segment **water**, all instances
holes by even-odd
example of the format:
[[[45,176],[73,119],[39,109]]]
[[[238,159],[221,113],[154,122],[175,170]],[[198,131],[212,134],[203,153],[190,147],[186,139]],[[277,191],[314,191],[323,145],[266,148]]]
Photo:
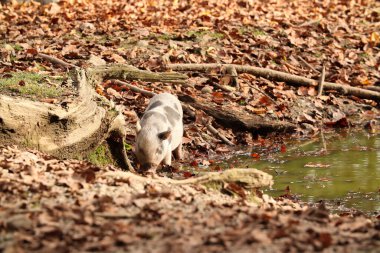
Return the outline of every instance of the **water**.
[[[292,194],[296,195],[304,201],[315,202],[322,200],[326,201],[334,210],[344,210],[348,208],[354,208],[368,213],[380,212],[380,135],[372,135],[364,133],[349,133],[328,135],[309,141],[298,143],[293,142],[286,143],[286,152],[266,152],[262,149],[253,150],[252,153],[260,155],[260,159],[256,161],[251,155],[238,157],[240,165],[261,169],[273,175],[275,183],[272,190],[267,191],[270,195],[277,196],[284,194],[284,189],[289,186]]]

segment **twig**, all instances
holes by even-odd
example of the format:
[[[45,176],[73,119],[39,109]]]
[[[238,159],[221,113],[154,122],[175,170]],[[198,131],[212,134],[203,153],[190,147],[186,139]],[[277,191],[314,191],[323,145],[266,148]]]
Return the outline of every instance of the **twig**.
[[[77,68],[77,66],[73,64],[69,63],[66,62],[53,56],[48,55],[43,53],[38,53],[37,56],[54,64],[62,66],[66,68]]]
[[[318,87],[318,92],[317,97],[320,97],[322,94],[324,85],[325,77],[325,65],[323,65],[322,70],[322,72],[319,80]]]
[[[291,63],[285,62],[283,60],[283,64],[287,67],[289,68],[287,69],[292,69],[299,72],[303,72],[303,70],[297,67],[290,64]]]
[[[186,104],[182,102],[181,103],[181,104],[185,113],[191,117],[194,118],[196,117],[196,115],[193,111],[191,106]]]
[[[213,134],[219,137],[222,141],[231,146],[234,146],[234,143],[233,143],[224,136],[216,129],[210,124],[206,124],[208,125],[206,126],[209,131]]]
[[[125,147],[125,141],[123,137],[122,143],[123,147],[122,148],[122,156],[124,164],[126,164],[128,167],[129,171],[134,172],[132,173],[136,173],[136,171],[133,167],[128,157]]]
[[[263,91],[259,88],[254,85],[251,85],[251,87],[261,93],[273,102],[273,104],[278,105],[277,101],[276,101]]]
[[[266,78],[272,80],[276,81],[280,81],[297,86],[317,86],[318,82],[315,80],[299,76],[278,71],[265,68],[260,68],[256,67],[246,66],[231,64],[170,64],[167,66],[173,70],[182,71],[206,71],[212,69],[223,67],[227,65],[233,65],[238,73],[247,73]],[[377,92],[360,88],[328,82],[324,82],[324,89],[341,91],[343,94],[347,94],[356,96],[362,98],[371,99],[376,101],[380,101],[380,92]]]
[[[144,90],[128,83],[118,80],[112,79],[111,82],[118,85],[122,86],[126,86],[127,87],[131,90],[135,92],[141,93],[149,97],[152,97],[157,94],[155,93],[150,91]]]
[[[235,67],[232,65],[228,66],[227,66],[226,70],[229,75],[230,75],[232,82],[231,81],[232,86],[234,86],[239,87],[238,78],[238,74]]]
[[[220,89],[227,92],[231,92],[236,91],[235,87],[223,85],[217,84],[219,83],[214,83],[215,86]]]
[[[319,74],[321,72],[317,70],[311,65],[300,56],[298,56],[299,60],[300,60],[308,67],[315,72]]]

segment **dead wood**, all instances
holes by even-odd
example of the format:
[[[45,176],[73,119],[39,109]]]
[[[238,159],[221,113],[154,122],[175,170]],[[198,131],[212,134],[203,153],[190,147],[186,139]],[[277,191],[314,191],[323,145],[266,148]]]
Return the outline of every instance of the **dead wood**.
[[[323,65],[321,74],[318,84],[318,90],[317,97],[320,97],[322,94],[324,86],[325,78],[325,65]]]
[[[238,74],[234,66],[228,66],[226,69],[227,73],[230,75],[231,79],[231,85],[234,86],[239,87],[238,78]]]
[[[299,60],[300,60],[308,67],[315,72],[319,74],[321,73],[317,70],[305,60],[300,56],[298,56]]]
[[[317,86],[318,82],[315,80],[282,72],[274,70],[263,68],[254,67],[231,64],[168,64],[169,68],[175,71],[207,71],[228,66],[232,66],[236,69],[238,73],[248,73],[257,76],[266,78],[274,81],[278,81],[285,82],[291,85],[298,86]],[[351,95],[356,96],[360,98],[371,99],[376,101],[380,101],[380,92],[354,87],[347,85],[338,84],[329,82],[325,82],[324,85],[325,90],[335,90],[340,92],[344,95]]]
[[[270,131],[289,132],[295,130],[296,126],[293,124],[286,122],[265,120],[263,117],[257,115],[253,115],[240,111],[232,109],[230,106],[216,106],[206,102],[191,97],[187,95],[181,96],[178,98],[183,102],[197,109],[202,110],[209,115],[215,118],[218,123],[226,127],[238,130],[250,131],[254,131],[259,133],[272,132]]]
[[[179,83],[182,84],[187,82],[188,76],[180,73],[173,72],[169,72],[157,73],[145,70],[141,70],[133,66],[129,65],[122,65],[117,64],[113,65],[99,66],[87,69],[87,71],[90,75],[92,80],[97,83],[100,81],[105,80],[118,79],[135,81],[137,80],[149,82]]]
[[[124,86],[127,87],[131,90],[137,93],[140,93],[148,97],[153,97],[156,93],[139,88],[138,87],[122,81],[118,80],[110,80],[115,84],[120,86]]]
[[[231,146],[234,146],[234,143],[233,143],[229,140],[216,129],[210,124],[207,124],[207,129],[213,134],[219,137],[219,139],[220,139],[225,143]]]
[[[94,90],[88,84],[86,78],[86,74],[84,70],[74,70],[71,74],[71,78],[74,84],[77,88],[78,96],[65,109],[58,105],[54,105],[41,102],[37,102],[22,98],[0,95],[0,112],[1,118],[0,131],[0,142],[5,145],[14,144],[21,146],[32,147],[59,157],[66,158],[76,156],[81,153],[85,153],[95,147],[108,136],[109,131],[116,129],[122,119],[112,110],[112,106],[107,101],[103,101],[102,106],[98,106],[98,97]]]
[[[256,169],[248,168],[235,168],[220,172],[210,172],[198,177],[185,179],[181,180],[175,180],[168,178],[148,178],[144,177],[128,172],[119,171],[115,171],[107,172],[101,175],[101,177],[106,177],[119,178],[126,181],[133,180],[142,181],[147,183],[152,182],[170,184],[176,185],[199,184],[214,182],[233,183],[237,183],[247,189],[263,187],[270,187],[273,183],[273,177],[265,172]]]
[[[375,91],[380,92],[380,86],[369,86],[364,89]]]
[[[44,54],[45,53],[38,53],[37,56],[54,64],[67,68],[76,68],[77,66],[73,64],[68,63],[62,60],[52,56]]]

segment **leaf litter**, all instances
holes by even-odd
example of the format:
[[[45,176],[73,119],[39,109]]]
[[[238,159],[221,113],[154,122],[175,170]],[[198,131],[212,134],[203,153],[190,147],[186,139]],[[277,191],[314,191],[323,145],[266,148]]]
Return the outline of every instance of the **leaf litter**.
[[[143,69],[160,71],[166,63],[231,63],[265,67],[317,79],[323,63],[327,70],[326,81],[363,86],[379,85],[379,3],[375,1],[332,1],[326,2],[314,1],[278,2],[206,1],[96,1],[68,0],[41,6],[35,2],[0,4],[0,74],[5,75],[17,71],[42,71],[58,77],[67,71],[35,56],[40,51],[81,67],[114,63],[127,63]],[[113,251],[119,249],[130,251],[192,251],[205,252],[250,250],[254,247],[263,251],[308,251],[328,249],[339,251],[373,249],[379,246],[379,223],[360,216],[336,217],[323,208],[311,208],[286,200],[275,203],[268,200],[262,208],[253,207],[246,202],[209,192],[199,195],[206,189],[187,187],[168,189],[164,186],[106,179],[99,177],[104,171],[117,169],[112,167],[100,168],[81,161],[60,161],[41,153],[8,147],[1,149],[1,236],[0,245],[6,252],[67,250],[94,251]],[[372,107],[378,104],[373,101],[351,97],[346,98],[333,91],[315,100],[316,89],[312,87],[294,87],[245,74],[239,76],[239,87],[232,87],[231,77],[218,70],[203,74],[189,72],[191,83],[187,85],[133,82],[134,85],[158,92],[166,91],[179,94],[187,94],[273,119],[290,121],[299,124],[296,135],[315,134],[321,122],[328,127],[339,128],[362,124],[350,118],[353,111],[369,120],[378,119],[380,113]],[[193,166],[208,162],[213,156],[231,153],[231,149],[212,136],[203,125],[203,116],[198,113],[195,122],[185,117],[186,152],[193,157]],[[124,88],[105,83],[96,88],[97,92],[122,105],[128,122],[133,125],[148,103],[148,98]],[[218,130],[236,144],[252,145],[265,139],[254,140],[250,133],[237,134],[220,126]],[[231,184],[228,189],[239,193],[240,188]],[[220,85],[235,88],[228,91],[220,89]],[[185,171],[183,177],[192,177],[193,173]],[[252,159],[260,159],[260,154],[253,153]],[[57,103],[45,97],[44,102]],[[132,129],[128,138],[133,139]],[[286,151],[286,147],[280,146],[281,151]],[[264,95],[252,87],[258,87]]]

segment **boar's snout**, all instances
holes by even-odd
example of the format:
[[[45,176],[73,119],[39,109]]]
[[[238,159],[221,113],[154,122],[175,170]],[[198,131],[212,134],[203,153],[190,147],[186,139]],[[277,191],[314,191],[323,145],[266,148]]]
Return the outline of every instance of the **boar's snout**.
[[[140,166],[140,170],[143,171],[153,170],[157,168],[158,166],[157,164],[151,163],[145,163]]]

